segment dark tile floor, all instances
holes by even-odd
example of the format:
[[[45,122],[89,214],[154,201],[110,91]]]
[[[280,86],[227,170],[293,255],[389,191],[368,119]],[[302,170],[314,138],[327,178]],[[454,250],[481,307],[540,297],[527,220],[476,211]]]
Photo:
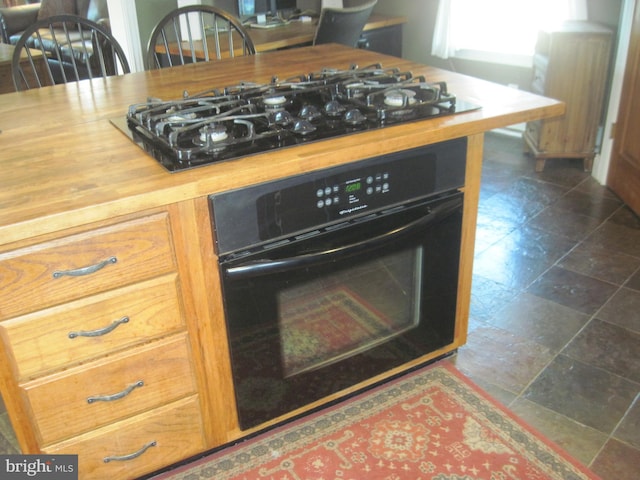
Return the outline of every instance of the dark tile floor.
[[[534,173],[534,161],[524,153],[522,139],[490,133],[486,137],[468,341],[450,361],[531,425],[556,442],[606,480],[636,480],[640,471],[640,220],[612,193],[583,171],[579,160],[549,160],[543,173]]]
[[[521,139],[489,133],[485,141],[485,159],[476,244],[476,257],[468,343],[451,359],[460,369],[529,423],[591,468],[605,480],[637,480],[640,464],[640,220],[611,193],[582,171],[581,162],[574,160],[549,160],[543,174],[533,172],[534,162],[523,153]],[[0,403],[0,453],[17,453],[17,446],[3,408]]]

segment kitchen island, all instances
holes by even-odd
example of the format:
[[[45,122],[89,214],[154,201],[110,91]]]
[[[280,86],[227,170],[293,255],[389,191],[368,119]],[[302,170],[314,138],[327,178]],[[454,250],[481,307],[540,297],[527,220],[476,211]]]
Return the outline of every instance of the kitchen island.
[[[133,478],[237,439],[265,426],[242,432],[237,421],[221,293],[207,195],[461,137],[468,138],[459,286],[454,342],[430,355],[369,380],[367,386],[465,344],[484,131],[562,114],[564,105],[557,101],[393,57],[335,45],[324,45],[96,80],[0,96],[0,160],[4,168],[0,192],[0,313],[1,357],[0,389],[21,447],[26,454],[39,452],[79,454],[81,478]],[[153,98],[170,99],[243,81],[268,82],[275,75],[286,78],[328,67],[345,69],[356,63],[363,66],[376,63],[424,75],[430,81],[447,81],[450,93],[482,107],[476,111],[401,124],[219,163],[171,174],[113,125],[112,120],[124,118],[129,106]],[[360,388],[362,384],[278,418],[275,423]]]

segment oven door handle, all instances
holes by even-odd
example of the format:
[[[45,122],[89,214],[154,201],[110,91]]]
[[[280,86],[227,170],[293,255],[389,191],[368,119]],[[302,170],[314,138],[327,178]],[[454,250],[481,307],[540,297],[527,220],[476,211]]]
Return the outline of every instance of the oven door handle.
[[[407,237],[420,230],[447,217],[462,206],[462,197],[458,196],[429,210],[427,214],[407,224],[401,226],[372,238],[339,247],[318,252],[275,260],[265,259],[250,261],[236,267],[228,267],[224,269],[226,278],[230,280],[236,280],[276,273],[332,262],[379,248]]]

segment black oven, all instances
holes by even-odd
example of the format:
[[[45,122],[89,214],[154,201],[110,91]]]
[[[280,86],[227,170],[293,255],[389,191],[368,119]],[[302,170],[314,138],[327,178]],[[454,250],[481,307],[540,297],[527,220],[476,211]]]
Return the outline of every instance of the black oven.
[[[250,428],[452,344],[454,337],[461,233],[466,150],[466,139],[462,138],[210,196],[223,296],[239,422],[242,429]]]

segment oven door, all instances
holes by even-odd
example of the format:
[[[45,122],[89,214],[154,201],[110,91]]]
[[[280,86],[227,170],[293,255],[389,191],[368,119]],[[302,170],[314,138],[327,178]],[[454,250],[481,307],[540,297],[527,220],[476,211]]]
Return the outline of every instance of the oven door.
[[[221,262],[225,308],[239,421],[242,429],[252,427],[451,344],[454,338],[463,197],[461,192],[451,194],[408,207],[400,207],[310,232],[261,248],[260,252]]]

